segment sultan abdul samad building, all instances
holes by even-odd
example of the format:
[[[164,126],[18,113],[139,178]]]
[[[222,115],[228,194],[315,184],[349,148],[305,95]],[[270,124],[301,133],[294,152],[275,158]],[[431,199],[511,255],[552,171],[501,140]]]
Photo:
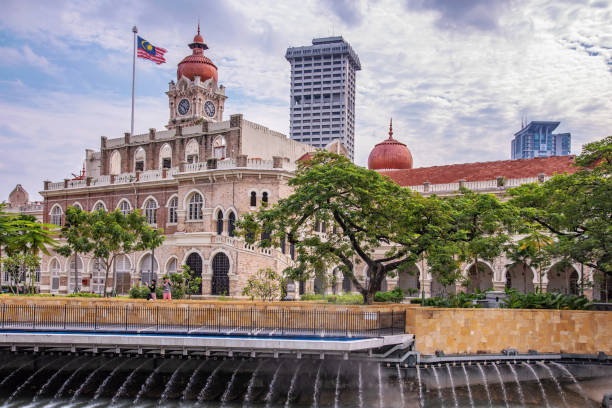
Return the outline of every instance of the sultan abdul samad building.
[[[207,47],[199,32],[189,46],[193,51],[178,64],[177,81],[171,81],[166,93],[169,101],[169,121],[164,131],[150,129],[148,133],[111,139],[102,136],[99,151],[86,150],[84,171],[81,176],[58,182],[44,181],[44,222],[62,225],[67,206],[76,206],[88,211],[99,209],[129,211],[140,208],[151,226],[164,229],[166,240],[152,255],[150,251],[122,255],[115,263],[117,282],[108,282],[109,289],[115,286],[118,293],[127,293],[130,287],[176,270],[185,264],[202,277],[202,294],[240,296],[249,276],[262,268],[269,267],[281,271],[292,262],[293,248],[263,249],[247,245],[234,235],[234,221],[244,213],[255,210],[264,202],[273,203],[291,194],[287,181],[292,177],[298,160],[315,149],[310,146],[290,139],[282,134],[245,119],[239,113],[224,120],[225,88],[219,84],[217,66],[203,54]],[[368,167],[388,176],[400,185],[407,186],[423,194],[452,194],[462,185],[474,190],[502,195],[506,189],[526,182],[543,181],[555,173],[574,171],[571,156],[461,164],[412,169],[412,155],[406,145],[394,139],[391,130],[388,138],[375,146],[369,157]],[[43,293],[64,293],[73,291],[75,265],[81,291],[101,292],[105,273],[96,260],[84,255],[69,259],[54,255],[43,257],[39,289]],[[474,265],[464,265],[464,274],[471,278],[467,290],[512,287],[522,291],[531,291],[540,284],[538,274],[526,265],[508,266],[509,260],[501,258],[491,262],[482,261],[476,275]],[[404,289],[425,290],[427,295],[464,290],[460,285],[444,288],[427,272],[427,265],[420,263],[383,283],[389,289],[398,285]],[[543,278],[542,287],[566,293],[578,293],[582,270],[586,281],[592,282],[591,270],[582,266],[562,267],[553,265]],[[299,284],[299,292],[310,291],[335,293],[353,291],[350,281],[336,274],[335,284],[328,286],[317,280]],[[596,286],[594,290],[587,288],[585,293],[598,299],[601,290]],[[328,148],[338,152],[347,152],[336,140]],[[367,280],[365,266],[355,272],[359,279]]]

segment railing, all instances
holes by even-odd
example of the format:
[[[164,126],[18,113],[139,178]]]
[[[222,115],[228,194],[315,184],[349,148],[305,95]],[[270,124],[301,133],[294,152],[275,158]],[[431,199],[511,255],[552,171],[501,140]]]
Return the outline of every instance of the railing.
[[[60,190],[64,188],[64,182],[57,182],[55,183],[49,183],[48,186],[48,190]]]
[[[529,183],[534,183],[539,181],[538,177],[530,177],[526,178],[503,179],[502,185],[499,185],[497,179],[493,180],[487,180],[467,182],[462,183],[464,187],[473,191],[492,190],[500,190],[518,186]],[[448,192],[453,192],[459,190],[459,183],[430,184],[427,190],[424,185],[420,185],[408,186],[411,190],[423,193]],[[548,181],[551,177],[546,176],[543,181]]]
[[[379,337],[384,335],[403,334],[405,330],[405,311],[341,310],[304,310],[225,307],[192,307],[136,306],[132,305],[116,306],[30,305],[18,305],[2,304],[0,326],[2,330],[23,331],[100,332],[209,335],[294,336],[338,337]]]
[[[68,188],[77,188],[86,187],[86,180],[82,179],[84,180],[70,180],[68,183]]]
[[[161,180],[162,178],[162,170],[148,170],[150,171],[145,171],[139,174],[139,181],[143,182],[150,181]]]
[[[135,173],[122,173],[122,174],[115,176],[114,184],[123,184],[130,183],[136,181],[136,177]]]

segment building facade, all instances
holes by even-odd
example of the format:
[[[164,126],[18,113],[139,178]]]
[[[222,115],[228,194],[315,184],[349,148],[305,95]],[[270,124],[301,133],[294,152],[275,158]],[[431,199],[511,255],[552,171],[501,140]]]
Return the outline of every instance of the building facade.
[[[511,159],[524,159],[541,157],[560,156],[570,155],[571,145],[571,133],[565,133],[555,134],[551,133],[559,126],[560,122],[540,121],[531,121],[528,125],[523,127],[519,132],[515,133],[514,138],[511,142]]]
[[[353,49],[342,37],[314,38],[310,46],[288,48],[285,57],[291,65],[290,116],[290,139],[310,144],[321,149],[334,140],[340,140],[347,149],[350,159],[354,160],[355,126],[355,97],[356,71],[361,69],[359,58]]]
[[[131,287],[179,269],[185,263],[202,278],[201,294],[240,296],[242,288],[251,274],[262,268],[284,269],[291,261],[291,248],[262,249],[247,245],[234,235],[235,221],[246,212],[255,210],[264,203],[272,203],[291,194],[287,182],[292,176],[297,158],[315,150],[310,146],[290,139],[284,135],[245,119],[240,115],[233,115],[227,120],[222,116],[226,90],[217,81],[217,68],[203,53],[207,47],[199,32],[190,45],[193,52],[179,63],[176,82],[171,81],[166,93],[169,101],[169,122],[165,130],[150,129],[147,134],[133,135],[127,133],[121,138],[110,139],[102,137],[99,151],[86,150],[84,175],[58,182],[45,181],[43,192],[44,202],[42,214],[45,222],[63,225],[65,211],[70,205],[87,211],[100,210],[129,212],[139,208],[153,228],[164,228],[165,243],[154,251],[133,253],[120,256],[114,264],[116,280],[106,285],[121,294],[127,293]],[[73,291],[77,284],[82,291],[100,293],[104,287],[105,273],[96,259],[84,254],[68,259],[53,254],[43,257],[39,290],[44,293],[65,293]]]

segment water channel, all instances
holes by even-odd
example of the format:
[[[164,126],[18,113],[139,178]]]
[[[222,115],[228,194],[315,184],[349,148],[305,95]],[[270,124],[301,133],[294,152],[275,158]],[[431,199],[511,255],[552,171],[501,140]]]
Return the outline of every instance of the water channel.
[[[304,359],[200,359],[61,355],[44,355],[0,353],[0,407],[188,407],[197,406],[213,408],[254,407],[279,408],[302,407],[365,408],[425,407],[481,407],[498,408],[530,407],[573,408],[597,407],[601,404],[589,399],[594,388],[612,390],[612,365],[588,363],[540,361],[490,364],[478,363],[449,365],[440,364],[409,368],[388,367],[369,362]]]

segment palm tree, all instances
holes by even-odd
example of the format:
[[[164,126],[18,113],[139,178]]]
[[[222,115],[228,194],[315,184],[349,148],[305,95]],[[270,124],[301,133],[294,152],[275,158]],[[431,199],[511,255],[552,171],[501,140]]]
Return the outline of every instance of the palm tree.
[[[525,251],[530,254],[531,264],[536,266],[538,268],[539,280],[539,289],[542,293],[542,268],[546,266],[550,263],[550,256],[548,249],[553,242],[553,238],[543,233],[540,230],[534,229],[525,237],[518,241],[519,246],[519,250]]]

